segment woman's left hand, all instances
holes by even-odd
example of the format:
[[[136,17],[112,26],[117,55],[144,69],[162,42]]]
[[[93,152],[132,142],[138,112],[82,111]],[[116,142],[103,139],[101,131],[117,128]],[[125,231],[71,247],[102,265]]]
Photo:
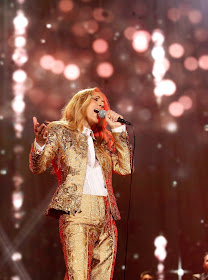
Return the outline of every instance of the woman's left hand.
[[[119,121],[118,123],[117,121],[119,117],[122,118],[124,117],[111,110],[110,110],[108,111],[107,112],[105,116],[105,119],[108,124],[111,128],[112,129],[119,127],[122,125]]]

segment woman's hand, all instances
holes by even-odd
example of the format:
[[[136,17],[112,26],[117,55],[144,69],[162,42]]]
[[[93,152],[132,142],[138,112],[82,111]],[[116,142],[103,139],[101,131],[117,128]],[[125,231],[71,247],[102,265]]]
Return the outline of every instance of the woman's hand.
[[[119,121],[118,123],[117,121],[119,117],[122,118],[124,117],[111,110],[110,110],[108,111],[107,112],[105,116],[105,119],[108,124],[111,128],[112,129],[119,127],[122,125]]]
[[[33,117],[34,131],[36,142],[41,146],[45,145],[48,135],[47,127],[44,123],[40,125],[38,122],[36,117]]]

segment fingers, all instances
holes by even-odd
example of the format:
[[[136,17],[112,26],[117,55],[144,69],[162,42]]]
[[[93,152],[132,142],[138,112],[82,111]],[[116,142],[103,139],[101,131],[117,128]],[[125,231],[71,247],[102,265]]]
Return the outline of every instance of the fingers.
[[[47,126],[44,123],[40,125],[39,122],[38,122],[36,117],[33,117],[34,131],[36,140],[38,143],[42,143],[45,142],[48,136]]]
[[[124,117],[111,110],[109,110],[106,114],[107,118],[111,121],[113,122],[117,122],[118,119],[119,117],[122,118]]]

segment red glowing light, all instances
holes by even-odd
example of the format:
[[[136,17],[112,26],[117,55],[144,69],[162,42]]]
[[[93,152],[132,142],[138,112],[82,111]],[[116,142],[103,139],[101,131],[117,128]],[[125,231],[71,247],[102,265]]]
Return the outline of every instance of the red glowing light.
[[[179,58],[183,56],[184,54],[184,48],[181,44],[177,43],[173,43],[175,44],[171,44],[169,47],[169,52],[171,56],[175,58]]]
[[[176,117],[180,117],[184,112],[184,108],[182,104],[178,102],[172,102],[169,106],[169,112],[172,116]]]
[[[97,72],[100,77],[104,78],[108,78],[112,76],[114,72],[114,69],[112,64],[108,62],[103,62],[99,64],[98,64],[97,68]]]
[[[108,49],[108,44],[106,40],[102,39],[96,39],[93,43],[92,48],[93,46],[93,50],[97,53],[105,53]]]
[[[173,21],[175,22],[179,20],[181,16],[181,11],[177,8],[172,8],[168,10],[168,18]]]
[[[184,62],[184,65],[187,70],[191,71],[195,71],[198,67],[198,62],[196,58],[194,57],[187,57]]]
[[[135,51],[139,52],[143,52],[147,51],[147,50],[149,46],[149,42],[151,38],[150,34],[146,31],[142,30],[140,31],[136,31],[133,36],[132,47],[133,47]]]
[[[190,21],[194,24],[199,24],[197,23],[201,22],[202,18],[202,14],[201,13],[199,10],[191,10],[188,15]]]
[[[97,31],[99,26],[97,22],[94,20],[89,20],[84,23],[84,27],[89,34],[93,34]]]

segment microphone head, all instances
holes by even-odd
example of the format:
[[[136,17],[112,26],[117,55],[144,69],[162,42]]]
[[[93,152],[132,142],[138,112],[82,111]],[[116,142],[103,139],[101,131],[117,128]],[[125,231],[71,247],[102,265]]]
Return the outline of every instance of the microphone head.
[[[104,119],[106,114],[106,111],[104,110],[100,110],[98,114],[101,119]]]

